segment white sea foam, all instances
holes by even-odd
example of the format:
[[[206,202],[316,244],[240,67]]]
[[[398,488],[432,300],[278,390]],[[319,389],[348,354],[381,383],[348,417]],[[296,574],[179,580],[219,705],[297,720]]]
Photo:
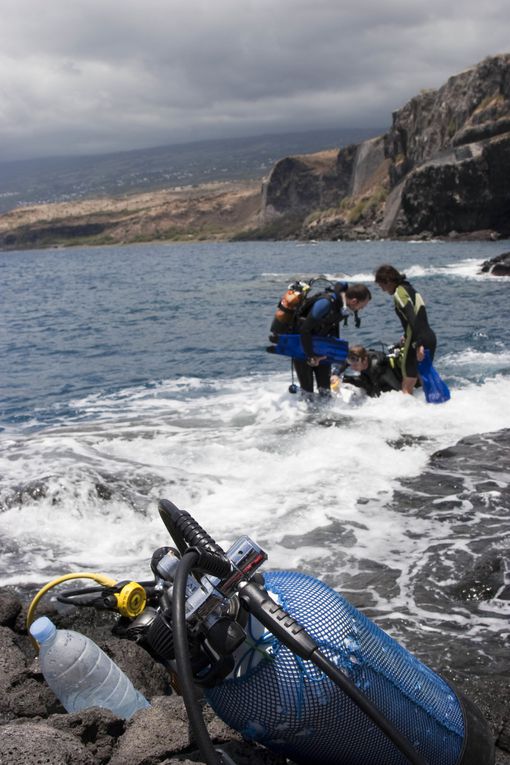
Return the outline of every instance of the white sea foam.
[[[416,263],[407,265],[402,269],[410,280],[433,276],[442,276],[458,278],[463,280],[486,281],[493,278],[496,284],[500,280],[496,277],[492,277],[486,273],[482,273],[481,269],[484,258],[467,258],[449,263],[425,265]],[[331,281],[346,280],[353,282],[374,282],[374,271],[360,271],[344,272],[340,271],[322,274]],[[261,277],[282,284],[297,278],[311,279],[317,275],[312,273],[300,274],[266,273]]]
[[[285,564],[280,542],[287,534],[304,535],[334,520],[364,526],[356,541],[355,556],[397,566],[404,556],[414,557],[418,544],[406,518],[385,506],[399,480],[420,474],[432,452],[470,434],[510,427],[510,411],[500,405],[510,394],[510,379],[499,377],[454,391],[451,401],[440,406],[426,405],[421,394],[407,398],[396,392],[354,405],[340,397],[314,409],[287,393],[287,380],[280,375],[243,378],[228,382],[168,381],[152,388],[133,388],[112,396],[95,396],[73,403],[79,414],[74,424],[68,422],[65,428],[52,428],[25,439],[13,439],[1,455],[0,470],[11,474],[12,486],[42,481],[47,496],[32,500],[29,496],[0,515],[0,530],[15,536],[21,549],[46,550],[48,565],[122,569],[128,565],[144,568],[153,548],[164,542],[166,534],[156,511],[157,498],[167,497],[190,512],[217,538],[229,539],[246,532],[274,546],[275,565]],[[413,528],[423,523],[423,539],[435,538],[434,520],[413,522]],[[292,553],[294,562],[314,555],[305,545]],[[102,499],[96,486],[104,484],[112,491],[112,499]]]

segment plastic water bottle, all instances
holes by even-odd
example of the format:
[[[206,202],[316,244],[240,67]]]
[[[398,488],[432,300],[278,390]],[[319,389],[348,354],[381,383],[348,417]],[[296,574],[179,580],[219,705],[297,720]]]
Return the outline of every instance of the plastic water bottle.
[[[39,656],[41,670],[47,683],[68,712],[74,712],[95,706],[109,709],[119,717],[126,719],[130,717],[138,710],[149,706],[148,702],[114,661],[102,651],[96,643],[89,638],[77,632],[69,630],[58,630],[50,619],[43,616],[34,621],[30,628],[30,632],[41,648]]]

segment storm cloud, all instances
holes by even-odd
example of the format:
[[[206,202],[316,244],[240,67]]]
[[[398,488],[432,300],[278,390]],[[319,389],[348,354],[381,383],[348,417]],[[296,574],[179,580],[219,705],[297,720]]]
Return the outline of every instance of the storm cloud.
[[[508,51],[509,6],[507,0],[466,0],[461,4],[449,4],[441,0],[358,0],[306,0],[43,0],[3,0],[0,30],[0,160],[67,154],[88,154],[215,138],[334,127],[385,127],[391,123],[391,113],[423,88],[437,88],[450,76],[491,55]]]

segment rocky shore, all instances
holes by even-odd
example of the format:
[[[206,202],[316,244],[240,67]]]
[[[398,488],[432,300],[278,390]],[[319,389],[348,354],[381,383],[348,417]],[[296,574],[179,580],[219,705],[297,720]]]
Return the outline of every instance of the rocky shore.
[[[138,712],[128,721],[120,720],[108,711],[95,708],[78,713],[67,714],[46,684],[39,668],[36,652],[24,628],[29,592],[21,593],[6,587],[0,593],[0,765],[160,765],[189,765],[202,762],[191,734],[185,708],[180,697],[172,691],[166,670],[135,643],[115,637],[111,632],[113,618],[110,614],[89,609],[73,609],[67,613],[58,612],[51,602],[40,604],[37,615],[49,615],[58,626],[77,630],[89,635],[114,659],[151,703],[149,708]],[[468,695],[479,707],[489,724],[497,745],[496,765],[510,765],[510,677],[452,676],[444,667],[442,674]],[[259,745],[245,742],[238,733],[229,728],[205,705],[204,713],[213,742],[228,754],[237,765],[285,765],[288,761],[271,753]]]
[[[108,613],[81,609],[64,616],[51,607],[41,605],[37,615],[49,615],[58,627],[74,629],[90,636],[114,659],[151,703],[150,708],[138,712],[128,721],[120,720],[107,710],[95,708],[78,713],[67,714],[45,682],[40,670],[35,650],[24,628],[26,609],[22,597],[5,588],[0,594],[0,765],[126,765],[183,765],[202,762],[191,735],[185,708],[181,698],[172,691],[167,671],[153,660],[147,652],[132,642],[115,637],[110,633],[113,620]],[[240,765],[282,765],[284,761],[261,747],[244,742],[238,734],[223,724],[206,705],[204,715],[214,744],[222,748]]]

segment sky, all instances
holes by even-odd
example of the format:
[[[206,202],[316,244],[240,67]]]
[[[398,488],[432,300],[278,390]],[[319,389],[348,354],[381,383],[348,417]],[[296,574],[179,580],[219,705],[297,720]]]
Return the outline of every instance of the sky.
[[[506,0],[463,0],[456,3],[436,0],[200,0],[0,0],[0,160],[103,153],[209,139],[327,128],[389,127],[392,113],[422,89],[439,87],[450,77],[489,56],[509,52],[510,3]]]

